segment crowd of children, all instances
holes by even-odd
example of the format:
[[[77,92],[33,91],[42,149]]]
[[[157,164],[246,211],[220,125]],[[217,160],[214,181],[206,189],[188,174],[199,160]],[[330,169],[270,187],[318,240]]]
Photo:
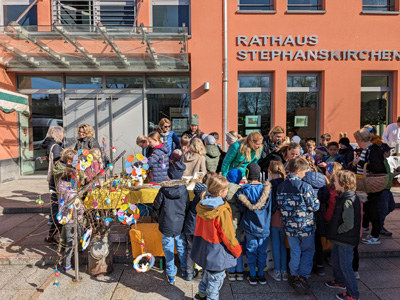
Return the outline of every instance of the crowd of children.
[[[332,244],[331,263],[333,271],[333,279],[325,283],[326,287],[344,289],[343,293],[337,295],[338,299],[360,299],[357,285],[358,273],[358,246],[362,232],[371,233],[360,241],[368,245],[380,244],[379,235],[392,235],[384,226],[385,218],[394,208],[394,199],[390,191],[393,175],[386,159],[390,156],[391,148],[377,137],[373,127],[362,128],[353,134],[359,147],[355,150],[346,136],[341,136],[338,142],[332,141],[329,134],[322,135],[318,147],[313,139],[306,141],[304,151],[297,142],[283,143],[282,127],[273,128],[264,141],[268,146],[268,153],[252,156],[250,161],[238,151],[243,148],[242,144],[236,145],[240,164],[228,172],[225,177],[219,174],[224,155],[217,141],[219,137],[217,133],[206,135],[200,131],[198,117],[193,119],[190,129],[179,139],[170,129],[169,119],[162,119],[159,130],[138,138],[136,143],[148,153],[151,180],[162,184],[153,205],[154,216],[158,220],[166,262],[166,272],[169,283],[174,284],[178,270],[174,262],[174,246],[177,250],[183,278],[191,282],[198,274],[195,263],[204,270],[195,299],[219,299],[219,291],[227,274],[229,282],[245,280],[244,254],[249,272],[247,279],[250,285],[267,284],[267,278],[263,275],[267,264],[267,247],[271,244],[275,269],[268,270],[268,276],[277,281],[287,281],[299,293],[309,295],[312,291],[308,280],[313,271],[320,276],[325,276],[322,239],[326,238]],[[390,174],[390,183],[381,191],[367,195],[356,192],[356,175],[366,172]],[[206,173],[201,182],[196,182],[194,189],[194,198],[191,202],[182,176],[192,176],[198,172]],[[64,188],[63,180],[68,180],[68,171],[64,171],[57,185],[65,200],[77,192]],[[86,174],[89,180],[99,173],[101,162],[101,154],[93,149],[92,155],[98,162]],[[60,160],[69,166],[76,151],[65,149]],[[256,142],[248,142],[248,151],[261,152],[262,147],[257,135]],[[72,247],[71,228],[67,223],[64,227],[66,244]],[[242,142],[231,131],[226,138],[233,144]],[[65,269],[70,268],[71,253],[66,251]]]
[[[363,231],[367,231],[371,221],[373,228],[371,233],[380,230],[378,235],[370,235],[360,241],[368,245],[380,244],[379,235],[392,235],[384,227],[385,218],[394,208],[393,196],[390,191],[390,183],[382,192],[366,194],[356,191],[356,173],[361,171],[391,174],[390,181],[394,178],[386,159],[390,154],[391,148],[385,143],[376,144],[376,133],[368,128],[359,129],[354,135],[359,147],[354,149],[348,137],[342,135],[338,142],[332,141],[329,134],[322,134],[318,148],[314,140],[306,141],[303,156],[297,143],[281,144],[281,139],[274,138],[280,131],[276,129],[269,137],[271,146],[275,142],[278,146],[262,157],[262,163],[252,162],[246,165],[246,178],[243,178],[238,166],[227,173],[225,178],[215,173],[215,162],[212,171],[208,172],[202,183],[196,183],[194,190],[195,197],[188,207],[182,206],[182,213],[186,209],[186,219],[181,229],[187,239],[186,266],[181,263],[182,275],[188,281],[197,276],[197,270],[193,268],[194,262],[203,268],[203,276],[196,299],[218,299],[218,292],[226,275],[231,282],[245,280],[245,266],[249,271],[247,278],[250,285],[266,284],[267,280],[263,273],[267,265],[267,247],[271,243],[274,265],[274,269],[269,269],[268,274],[273,280],[286,281],[299,293],[308,294],[312,292],[308,279],[313,271],[320,276],[325,276],[324,258],[332,265],[333,279],[325,283],[326,287],[346,290],[337,295],[338,299],[360,299],[357,284],[358,274],[358,245]],[[197,153],[193,148],[209,145],[206,140],[196,139],[188,142],[188,150]],[[374,201],[375,212],[363,212],[363,202]],[[331,257],[324,257],[323,240],[332,245]],[[181,159],[171,159],[172,165],[180,161],[185,162]],[[266,178],[261,175],[266,169],[268,173]],[[369,221],[362,221],[365,213]],[[380,228],[376,223],[377,217],[380,221]],[[215,139],[211,138],[211,144],[215,145]],[[174,278],[167,277],[170,282],[174,282]],[[379,170],[382,165],[386,170]],[[245,184],[238,184],[245,179]],[[205,154],[197,151],[198,155]],[[210,171],[207,163],[206,170]]]

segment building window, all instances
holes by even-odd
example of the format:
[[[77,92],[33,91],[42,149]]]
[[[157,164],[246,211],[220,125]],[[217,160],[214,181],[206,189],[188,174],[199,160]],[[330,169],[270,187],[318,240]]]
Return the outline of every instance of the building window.
[[[166,88],[185,89],[189,89],[190,87],[190,78],[186,76],[150,76],[146,77],[146,87],[149,88]]]
[[[3,24],[6,25],[13,21],[16,21],[21,15],[29,6],[34,0],[23,0],[21,1],[7,1],[7,4],[0,4],[0,8],[2,9],[3,17]],[[37,3],[21,18],[18,23],[24,26],[33,25],[37,25]],[[1,12],[0,15],[1,17]]]
[[[139,88],[143,88],[143,77],[141,76],[130,76],[124,77],[126,76],[119,76],[113,75],[111,76],[106,76],[106,87],[112,89],[122,89],[126,88],[130,89]]]
[[[382,12],[390,11],[394,11],[395,9],[395,5],[394,0],[363,0],[363,11],[384,11]]]
[[[180,94],[151,94],[147,94],[148,128],[148,133],[157,130],[158,125],[159,121],[163,118],[167,118],[171,121],[172,129],[178,136],[181,136],[183,132],[188,129],[190,114],[190,93]]]
[[[293,11],[299,10],[306,11],[315,11],[322,10],[323,8],[322,0],[288,0],[288,10]]]
[[[100,22],[106,26],[117,26],[121,25],[129,26],[133,26],[135,20],[136,10],[135,1],[102,0],[88,0],[84,1],[78,0],[54,0],[52,3],[53,22],[58,22],[62,24],[79,25],[96,25]]]
[[[68,89],[93,89],[102,88],[103,86],[102,81],[102,77],[86,76],[66,76],[66,86],[64,86]]]
[[[272,78],[271,74],[247,74],[243,73],[238,75],[238,132],[243,136],[247,136],[250,132],[255,131],[265,134],[270,130],[271,124],[271,94]]]
[[[43,88],[50,89],[61,89],[62,87],[62,80],[61,76],[52,75],[48,76],[45,75],[29,76],[22,75],[17,77],[18,87],[18,89],[45,89]]]
[[[167,27],[164,29],[156,29],[159,31],[168,31],[168,27],[176,28],[177,27],[188,27],[190,33],[190,0],[152,0],[152,27]]]
[[[100,7],[100,22],[104,25],[109,26],[107,25],[114,26],[118,25],[127,26],[132,26],[134,25],[136,10],[135,1],[123,1],[97,0],[97,2]]]
[[[172,129],[178,136],[181,136],[183,132],[187,130],[189,123],[191,106],[190,95],[190,77],[186,76],[148,76],[146,79],[146,84],[147,116],[147,130],[149,133],[157,129],[159,121],[163,118],[167,118],[171,121]]]
[[[317,74],[288,74],[287,81],[287,132],[293,130],[297,132],[297,135],[301,137],[303,143],[309,139],[313,139],[316,140],[317,135],[318,109],[320,86],[320,76]]]
[[[274,9],[274,5],[273,0],[239,0],[238,9],[240,11],[253,11],[268,10],[272,10]]]
[[[361,127],[362,127],[368,124],[377,126],[378,135],[382,135],[384,130],[385,126],[389,124],[389,118],[391,106],[392,84],[392,76],[388,73],[383,74],[369,73],[363,73],[361,80]]]

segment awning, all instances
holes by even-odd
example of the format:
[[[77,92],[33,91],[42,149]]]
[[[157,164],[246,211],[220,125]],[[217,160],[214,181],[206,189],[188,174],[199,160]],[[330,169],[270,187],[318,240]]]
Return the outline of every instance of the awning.
[[[0,110],[6,113],[10,113],[15,111],[29,116],[30,112],[29,111],[29,97],[18,93],[12,92],[4,89],[0,89]]]
[[[0,64],[5,66],[11,71],[59,71],[88,72],[104,71],[111,72],[116,71],[120,72],[145,71],[188,71],[189,67],[187,50],[188,32],[187,27],[166,28],[161,27],[104,26],[99,22],[97,26],[87,25],[60,25],[56,24],[49,26],[23,26],[16,24],[5,26],[0,26]]]

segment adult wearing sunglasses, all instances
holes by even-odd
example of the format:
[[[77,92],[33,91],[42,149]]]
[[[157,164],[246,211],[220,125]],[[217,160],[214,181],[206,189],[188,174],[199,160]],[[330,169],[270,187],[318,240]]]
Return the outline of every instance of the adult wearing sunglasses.
[[[169,119],[167,118],[162,118],[159,122],[157,130],[159,133],[161,137],[161,141],[162,143],[166,143],[169,147],[169,151],[168,155],[170,156],[173,150],[175,149],[179,149],[180,147],[179,139],[177,135],[171,130],[171,123]]]
[[[77,142],[74,148],[76,150],[84,149],[88,149],[89,150],[93,148],[97,148],[101,151],[103,150],[102,149],[94,136],[94,129],[91,125],[87,124],[82,124],[78,126],[78,135]],[[105,166],[110,163],[110,158],[106,155],[108,154],[104,154],[104,157],[102,157]]]

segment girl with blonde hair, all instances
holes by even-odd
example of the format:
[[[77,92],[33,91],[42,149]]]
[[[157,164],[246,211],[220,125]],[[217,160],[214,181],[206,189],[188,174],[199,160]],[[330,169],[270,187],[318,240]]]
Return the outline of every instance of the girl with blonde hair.
[[[197,172],[207,172],[206,165],[206,158],[204,155],[206,154],[206,150],[203,143],[201,139],[194,138],[189,146],[189,150],[184,154],[182,158],[182,162],[186,165],[186,169],[183,174],[183,176],[193,176]]]
[[[247,137],[232,144],[229,149],[226,155],[222,164],[221,172],[223,176],[226,176],[229,171],[237,168],[241,170],[243,176],[245,176],[245,172],[247,165],[252,162],[257,163],[261,156],[263,139],[262,135],[258,132],[251,132]]]

